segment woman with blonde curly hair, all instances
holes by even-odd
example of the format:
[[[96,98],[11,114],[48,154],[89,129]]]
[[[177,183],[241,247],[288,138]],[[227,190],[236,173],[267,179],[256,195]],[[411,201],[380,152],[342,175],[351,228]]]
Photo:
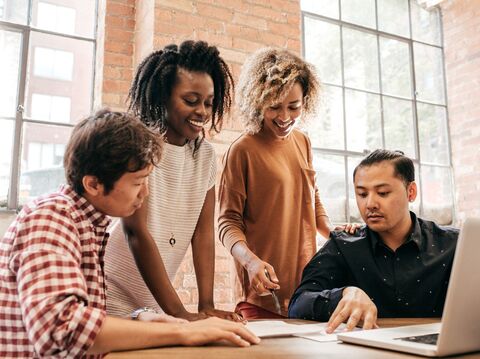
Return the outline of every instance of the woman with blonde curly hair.
[[[286,316],[290,297],[300,281],[303,269],[316,251],[316,233],[328,238],[331,225],[326,212],[322,205],[315,182],[315,172],[312,165],[311,145],[307,136],[295,127],[312,115],[316,106],[320,85],[313,68],[300,58],[285,50],[266,48],[253,53],[244,64],[237,87],[237,100],[246,133],[233,143],[225,155],[220,187],[219,237],[235,259],[242,290],[242,302],[237,305],[236,311],[247,319],[275,317],[275,312]],[[274,297],[278,297],[279,307],[275,302]]]

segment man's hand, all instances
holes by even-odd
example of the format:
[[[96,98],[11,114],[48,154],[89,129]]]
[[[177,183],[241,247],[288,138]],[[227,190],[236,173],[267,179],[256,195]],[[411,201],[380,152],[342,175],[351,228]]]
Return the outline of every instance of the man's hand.
[[[343,290],[343,296],[327,324],[326,333],[333,333],[335,330],[341,323],[346,322],[346,330],[351,331],[358,323],[363,322],[363,329],[371,329],[377,327],[376,321],[377,317],[377,309],[375,305],[364,291],[356,287],[348,287]]]
[[[278,283],[279,281],[276,275],[273,267],[268,263],[261,260],[257,256],[257,258],[247,263],[246,268],[250,281],[251,286],[259,296],[271,295],[271,290],[277,290],[281,288]],[[266,276],[265,270],[267,270],[270,277],[270,279]]]
[[[183,335],[181,336],[183,337],[180,344],[188,346],[196,346],[221,341],[226,341],[238,346],[244,347],[259,343],[260,339],[246,328],[243,324],[225,320],[214,317],[208,319],[184,324],[180,324]]]
[[[205,314],[209,317],[216,317],[236,322],[240,322],[244,324],[246,323],[246,321],[241,315],[234,312],[232,312],[220,310],[213,308],[208,308],[210,309],[205,309],[198,311],[201,313]]]

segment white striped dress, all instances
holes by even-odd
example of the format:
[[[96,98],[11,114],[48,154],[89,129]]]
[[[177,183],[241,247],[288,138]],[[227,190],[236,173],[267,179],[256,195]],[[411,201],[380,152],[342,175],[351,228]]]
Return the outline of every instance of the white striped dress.
[[[147,225],[162,258],[169,278],[172,282],[190,244],[208,189],[214,187],[216,171],[216,160],[214,150],[210,143],[204,141],[193,158],[193,144],[190,143],[184,146],[177,146],[170,144],[165,144],[160,163],[153,171],[149,177],[149,188]],[[121,223],[118,219],[112,226],[110,238],[106,248],[105,263],[105,270],[107,278],[107,310],[109,315],[122,316],[128,315],[135,309],[145,306],[161,310],[142,278],[137,268],[124,234]],[[173,247],[168,243],[173,232],[176,242]]]

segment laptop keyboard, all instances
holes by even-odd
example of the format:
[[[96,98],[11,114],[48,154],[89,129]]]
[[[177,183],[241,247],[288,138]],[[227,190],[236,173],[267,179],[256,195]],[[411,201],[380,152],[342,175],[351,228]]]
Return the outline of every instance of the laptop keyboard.
[[[426,344],[436,345],[438,338],[439,333],[434,333],[436,334],[430,334],[418,336],[413,336],[400,338],[396,338],[396,339],[401,340],[414,342]]]

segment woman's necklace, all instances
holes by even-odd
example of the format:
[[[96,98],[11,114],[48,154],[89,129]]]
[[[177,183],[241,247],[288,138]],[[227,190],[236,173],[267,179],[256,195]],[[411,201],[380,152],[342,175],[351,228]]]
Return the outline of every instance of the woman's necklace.
[[[175,206],[172,212],[173,216],[170,222],[170,236],[168,242],[172,248],[173,247],[174,247],[176,243],[175,235],[176,227],[177,213],[179,205],[179,198],[181,191],[179,187],[176,191],[174,205]],[[182,164],[179,182],[180,186],[182,185],[183,179],[183,173],[185,157],[182,162]],[[166,134],[163,138],[164,142],[170,145],[171,146],[176,146],[171,144],[170,144],[167,139],[167,138]],[[185,156],[185,151],[183,151],[183,156]],[[184,148],[184,146],[180,147]]]

